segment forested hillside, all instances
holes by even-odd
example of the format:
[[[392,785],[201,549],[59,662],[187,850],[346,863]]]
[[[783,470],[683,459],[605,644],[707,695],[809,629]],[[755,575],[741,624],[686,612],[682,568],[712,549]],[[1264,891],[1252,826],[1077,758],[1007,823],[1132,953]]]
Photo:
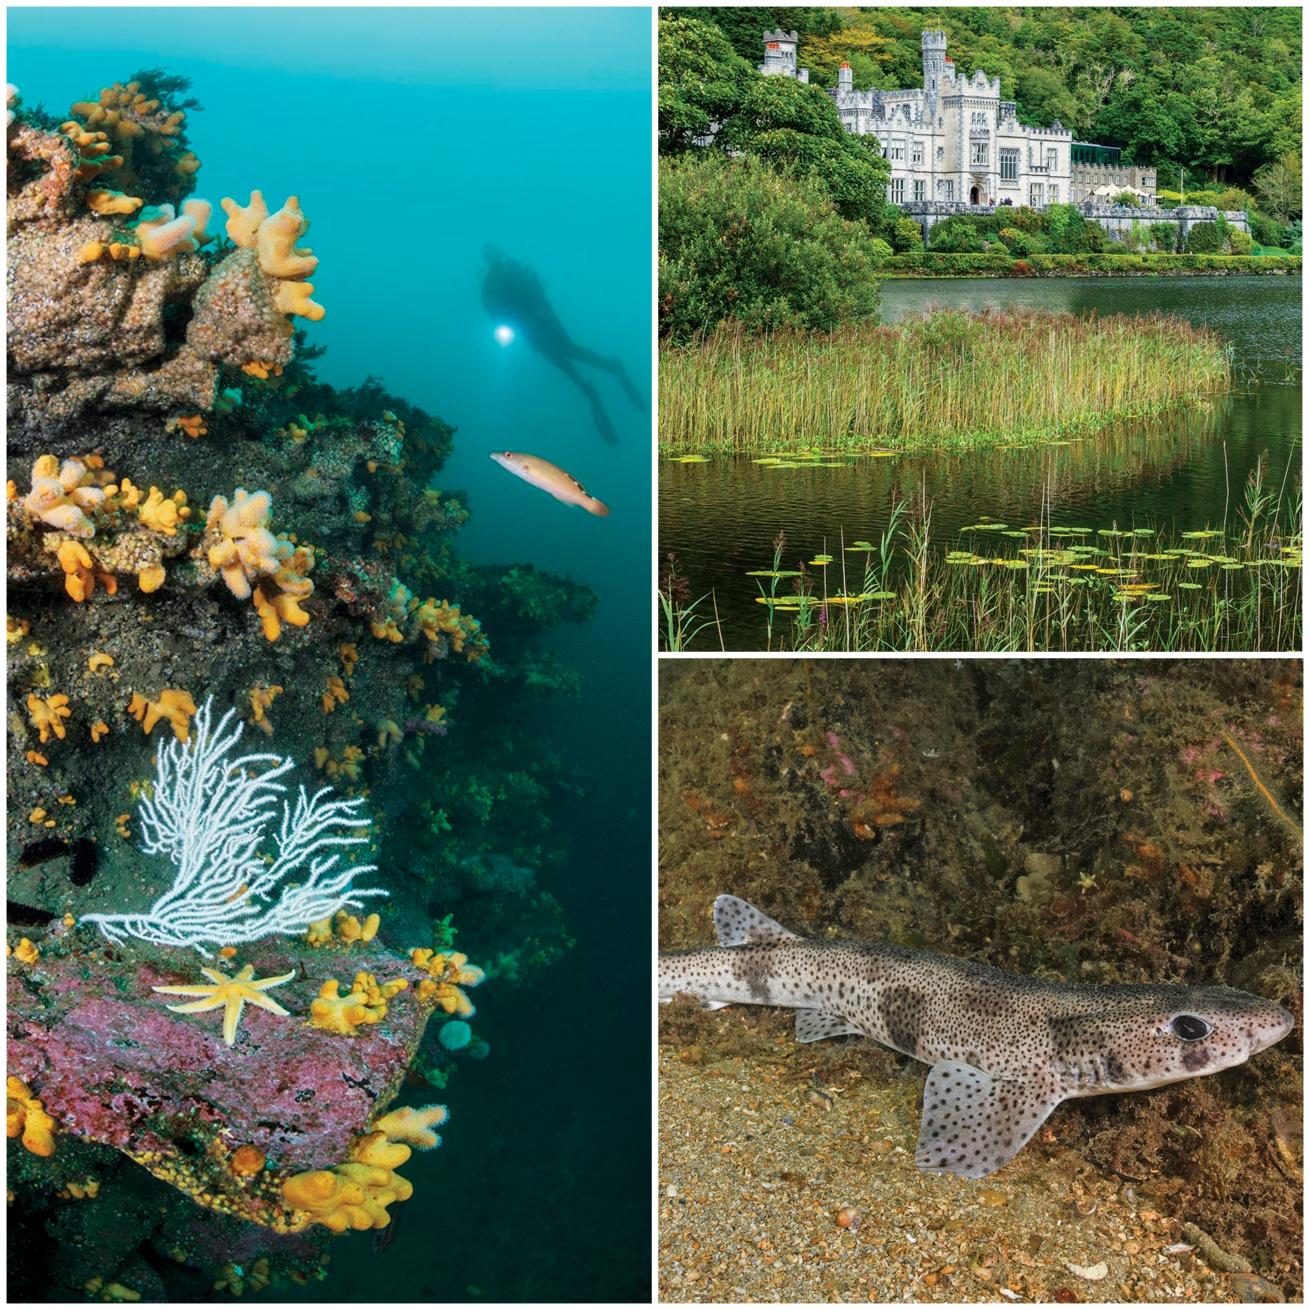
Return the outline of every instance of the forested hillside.
[[[856,87],[888,89],[921,85],[920,31],[944,29],[957,72],[968,76],[978,67],[1001,79],[1002,96],[1017,100],[1021,120],[1043,126],[1058,118],[1079,139],[1119,145],[1131,161],[1160,166],[1162,187],[1178,185],[1169,170],[1186,167],[1188,187],[1217,182],[1246,186],[1260,169],[1301,154],[1301,10],[1288,8],[1042,8],[1014,7],[836,8],[705,8],[695,16],[716,23],[743,58],[759,63],[763,31],[777,26],[801,32],[800,59],[820,86],[833,86],[841,60],[851,63]]]

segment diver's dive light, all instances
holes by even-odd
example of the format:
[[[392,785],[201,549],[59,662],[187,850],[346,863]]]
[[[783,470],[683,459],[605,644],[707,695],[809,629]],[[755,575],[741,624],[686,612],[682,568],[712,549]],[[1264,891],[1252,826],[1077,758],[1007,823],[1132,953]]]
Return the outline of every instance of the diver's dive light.
[[[515,338],[515,334],[512,328],[507,325],[503,324],[496,327],[493,334],[497,342],[502,346],[507,346],[512,343]]]

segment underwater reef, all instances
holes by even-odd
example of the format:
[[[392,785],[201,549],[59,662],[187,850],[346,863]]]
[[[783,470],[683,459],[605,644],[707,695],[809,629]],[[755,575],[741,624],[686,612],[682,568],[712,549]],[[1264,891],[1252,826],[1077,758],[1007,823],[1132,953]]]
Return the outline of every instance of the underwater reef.
[[[10,1291],[17,1299],[203,1300],[321,1278],[341,1233],[383,1228],[414,1189],[400,1171],[412,1150],[435,1148],[447,1106],[412,1104],[444,1089],[462,1061],[487,1056],[469,987],[526,985],[572,946],[560,908],[545,888],[567,853],[548,815],[570,786],[568,767],[532,730],[533,705],[577,690],[577,676],[550,652],[549,629],[590,619],[596,596],[530,565],[472,566],[455,547],[469,510],[460,494],[435,488],[456,430],[369,380],[340,390],[318,380],[305,330],[331,310],[315,300],[307,215],[294,195],[275,208],[258,189],[215,205],[194,195],[202,163],[188,144],[186,82],[156,70],[105,87],[58,118],[8,95],[8,920]],[[325,861],[332,823],[355,825],[368,884],[388,894],[364,906]],[[258,800],[231,798],[253,779],[251,758],[291,770],[280,848]],[[209,775],[198,765],[211,707],[244,734]],[[209,778],[185,825],[161,800],[188,777]],[[225,820],[251,838],[239,862],[219,830]],[[267,910],[268,936],[243,936],[244,914]],[[226,860],[230,884],[197,872],[200,839],[212,869]],[[320,916],[315,884],[340,908]]]
[[[1299,1300],[1302,1275],[1301,1165],[1302,689],[1299,661],[741,660],[661,670],[659,948],[670,951],[713,943],[710,906],[720,892],[740,896],[796,932],[925,948],[1054,981],[1222,983],[1276,1000],[1297,1016],[1297,1027],[1279,1046],[1226,1073],[1140,1093],[1067,1101],[1017,1162],[976,1188],[942,1183],[912,1165],[924,1069],[865,1040],[795,1044],[790,1011],[738,1006],[709,1014],[678,1002],[661,1012],[661,1270],[667,1299],[850,1299],[887,1289],[887,1299],[992,1300],[1003,1286],[1021,1300]],[[870,1219],[857,1241],[833,1215],[854,1206]],[[1063,1261],[1094,1267],[1107,1259],[1109,1281],[1085,1283]]]

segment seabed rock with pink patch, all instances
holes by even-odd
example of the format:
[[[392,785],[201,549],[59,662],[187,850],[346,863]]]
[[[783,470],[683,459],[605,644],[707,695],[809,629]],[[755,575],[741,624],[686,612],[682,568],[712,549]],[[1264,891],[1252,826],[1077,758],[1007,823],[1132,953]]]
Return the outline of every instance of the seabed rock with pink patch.
[[[294,972],[296,977],[268,994],[291,1013],[284,1018],[247,1004],[232,1047],[222,1040],[222,1011],[174,1014],[154,986],[202,982],[197,955],[182,951],[129,951],[97,943],[83,931],[46,939],[35,966],[10,965],[8,980],[8,1070],[30,1086],[59,1126],[57,1142],[69,1136],[111,1146],[212,1209],[277,1229],[289,1220],[279,1190],[285,1177],[308,1170],[332,1168],[348,1159],[351,1144],[396,1095],[433,1009],[407,989],[390,1000],[385,1018],[349,1037],[307,1025],[310,1002],[329,977],[348,982],[361,969],[385,982],[414,973],[408,960],[374,944],[367,949],[325,950],[283,941],[260,942],[238,960],[255,966],[256,978]],[[230,1168],[230,1153],[249,1144],[264,1153],[265,1168],[254,1176],[239,1176]],[[237,959],[219,966],[235,973]]]

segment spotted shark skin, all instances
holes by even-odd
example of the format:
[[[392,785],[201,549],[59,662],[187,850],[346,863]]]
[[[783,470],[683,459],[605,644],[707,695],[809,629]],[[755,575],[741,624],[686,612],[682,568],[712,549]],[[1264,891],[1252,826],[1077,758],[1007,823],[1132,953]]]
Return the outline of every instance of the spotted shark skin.
[[[893,946],[801,938],[737,897],[724,895],[713,903],[719,946],[660,955],[659,998],[663,1002],[685,993],[710,1008],[743,1003],[795,1008],[797,1041],[808,1042],[846,1035],[863,1036],[929,1065],[915,1162],[921,1169],[975,1179],[993,1173],[1017,1154],[1061,1101],[1074,1097],[1143,1090],[1233,1067],[1284,1038],[1294,1025],[1293,1015],[1273,1002],[1230,988],[1171,984],[1086,986],[1051,983],[953,957]]]

